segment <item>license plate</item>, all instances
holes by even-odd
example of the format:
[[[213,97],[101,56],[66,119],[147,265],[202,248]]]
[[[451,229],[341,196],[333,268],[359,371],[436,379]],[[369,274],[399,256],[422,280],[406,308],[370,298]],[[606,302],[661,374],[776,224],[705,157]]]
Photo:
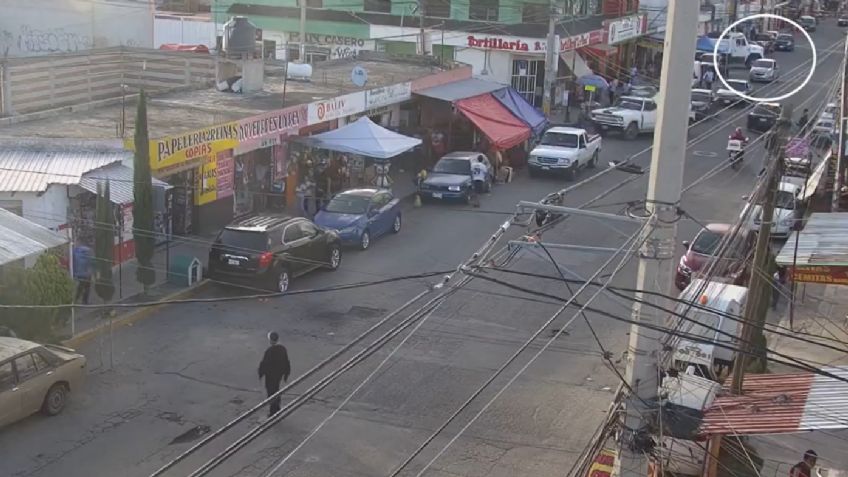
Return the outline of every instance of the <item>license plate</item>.
[[[435,198],[439,199],[443,197],[442,193],[440,193],[434,192],[433,194],[432,192],[432,197]]]
[[[731,100],[724,100],[724,102],[723,100],[724,104],[730,104],[731,102]]]
[[[604,125],[603,125],[600,127],[604,130],[608,130],[609,128],[608,126]]]
[[[759,121],[764,123],[768,121],[767,120],[766,118],[760,118]]]
[[[544,170],[550,170],[550,167],[548,166],[542,166],[541,169]]]
[[[241,264],[240,263],[238,260],[234,259],[228,259],[228,264],[231,265],[237,266]]]

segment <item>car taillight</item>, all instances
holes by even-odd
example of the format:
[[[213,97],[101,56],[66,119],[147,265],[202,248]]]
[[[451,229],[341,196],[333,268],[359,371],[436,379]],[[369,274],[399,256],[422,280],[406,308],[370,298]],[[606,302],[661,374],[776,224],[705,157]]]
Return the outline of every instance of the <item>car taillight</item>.
[[[265,252],[259,256],[259,266],[261,267],[265,267],[270,266],[273,260],[273,254],[270,252]]]

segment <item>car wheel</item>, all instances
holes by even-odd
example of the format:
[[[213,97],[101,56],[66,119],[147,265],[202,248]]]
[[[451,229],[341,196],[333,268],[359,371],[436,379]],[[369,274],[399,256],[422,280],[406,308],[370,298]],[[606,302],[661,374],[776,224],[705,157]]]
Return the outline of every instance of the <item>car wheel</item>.
[[[590,160],[587,164],[587,168],[592,169],[596,168],[598,157],[598,153],[599,152],[595,151],[592,156]]]
[[[278,271],[273,288],[276,292],[281,293],[287,292],[290,287],[291,277],[290,273],[287,269],[283,268]]]
[[[566,170],[565,174],[565,178],[567,181],[571,181],[575,180],[576,174],[576,165],[573,166]]]
[[[633,140],[637,138],[639,132],[637,124],[635,122],[631,122],[626,128],[624,132],[625,138],[629,140]]]
[[[342,257],[340,246],[335,244],[330,246],[329,250],[328,259],[328,270],[334,271],[338,269],[340,265]]]
[[[360,237],[359,246],[361,250],[366,250],[369,248],[370,244],[370,234],[368,230],[365,230]]]
[[[395,218],[392,225],[392,232],[395,233],[399,233],[402,227],[402,219],[400,214],[398,214]]]
[[[44,399],[43,408],[44,413],[50,416],[55,416],[62,412],[66,404],[67,400],[68,389],[66,385],[57,383],[52,386],[48,391]]]

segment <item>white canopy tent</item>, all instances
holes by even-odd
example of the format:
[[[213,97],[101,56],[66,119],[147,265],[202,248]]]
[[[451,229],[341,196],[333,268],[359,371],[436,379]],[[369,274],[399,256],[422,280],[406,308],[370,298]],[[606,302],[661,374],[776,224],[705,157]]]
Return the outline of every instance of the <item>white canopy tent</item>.
[[[409,150],[421,144],[421,140],[396,133],[372,122],[368,117],[361,117],[356,121],[341,128],[312,136],[303,139],[304,143],[312,147],[329,150],[354,154],[380,159],[389,159]]]

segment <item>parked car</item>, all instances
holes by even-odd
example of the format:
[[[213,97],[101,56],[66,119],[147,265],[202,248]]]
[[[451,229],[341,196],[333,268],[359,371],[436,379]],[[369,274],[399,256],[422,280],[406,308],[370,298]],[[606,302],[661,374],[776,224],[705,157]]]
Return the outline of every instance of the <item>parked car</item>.
[[[844,13],[843,13],[838,16],[837,21],[837,25],[841,27],[848,26],[848,14]]]
[[[484,188],[486,192],[490,191],[494,182],[493,169],[485,155],[477,152],[451,152],[440,159],[429,173],[424,181],[419,185],[419,193],[422,199],[453,200],[462,200],[470,203],[473,192],[472,188],[471,163],[481,158],[488,168],[487,176]]]
[[[777,80],[779,77],[780,72],[778,63],[773,59],[765,58],[754,61],[749,72],[749,79],[753,82],[769,82]]]
[[[655,99],[630,96],[623,96],[614,107],[596,109],[591,111],[591,121],[603,131],[615,130],[623,132],[627,139],[635,139],[639,133],[648,132],[653,132],[656,125],[657,105]]]
[[[815,32],[818,23],[815,17],[806,15],[800,17],[798,22],[806,31],[811,32]]]
[[[531,151],[528,161],[528,168],[531,175],[536,175],[540,173],[564,173],[569,180],[573,180],[579,170],[586,168],[594,168],[597,164],[602,144],[600,135],[588,134],[586,130],[570,127],[552,127],[545,132],[537,146]]]
[[[704,118],[711,115],[715,98],[713,91],[705,89],[693,89],[691,95],[691,109],[694,111],[695,119],[699,121]]]
[[[627,95],[630,96],[645,98],[651,98],[655,97],[658,93],[658,89],[652,85],[636,85],[631,87]]]
[[[825,107],[820,117],[822,119],[827,119],[834,120],[839,114],[840,109],[837,103],[828,103]]]
[[[369,248],[372,240],[390,232],[397,233],[401,230],[402,222],[400,207],[400,200],[394,197],[390,191],[382,189],[367,188],[344,191],[337,194],[315,215],[314,220],[317,225],[326,229],[335,230],[344,245],[355,245],[364,250]]]
[[[829,147],[836,137],[838,132],[836,126],[835,119],[823,117],[818,119],[810,132],[811,134],[811,141],[814,146],[822,148]]]
[[[304,218],[275,214],[262,214],[235,221],[223,228],[216,237],[209,252],[208,265],[209,276],[212,280],[224,282],[249,282],[282,293],[288,290],[293,279],[320,268],[336,270],[342,261],[341,238],[334,230],[325,229]]]
[[[788,237],[791,231],[799,228],[803,214],[803,205],[800,199],[801,187],[791,182],[781,181],[778,186],[778,190],[776,195],[773,222],[771,229],[771,238],[784,239]],[[741,213],[740,217],[747,217],[750,229],[755,232],[759,232],[762,222],[762,205],[747,202]],[[750,207],[754,207],[753,211],[747,213]]]
[[[12,337],[0,337],[0,426],[6,425],[29,416],[39,411],[51,416],[59,414],[66,406],[69,393],[80,389],[85,378],[86,358],[71,349],[48,344],[44,345]]]
[[[746,127],[750,131],[767,132],[775,125],[781,114],[782,110],[782,106],[778,103],[759,103],[748,113]]]
[[[737,95],[737,92],[748,95],[752,94],[753,88],[747,80],[737,79],[727,79],[726,81],[732,90],[724,88],[720,88],[716,93],[717,101],[725,105],[735,105],[747,103],[749,101]]]
[[[789,34],[782,33],[778,35],[778,36],[775,42],[775,51],[794,51],[795,45],[795,41],[793,35]]]
[[[679,262],[675,276],[675,284],[679,290],[683,290],[702,270],[706,271],[705,267],[720,253],[722,242],[729,241],[722,260],[713,267],[714,276],[730,278],[735,284],[743,284],[747,273],[745,266],[746,258],[754,243],[754,234],[745,225],[741,225],[737,232],[733,225],[729,224],[713,223],[700,230],[691,243],[687,241],[682,242],[686,250]]]

